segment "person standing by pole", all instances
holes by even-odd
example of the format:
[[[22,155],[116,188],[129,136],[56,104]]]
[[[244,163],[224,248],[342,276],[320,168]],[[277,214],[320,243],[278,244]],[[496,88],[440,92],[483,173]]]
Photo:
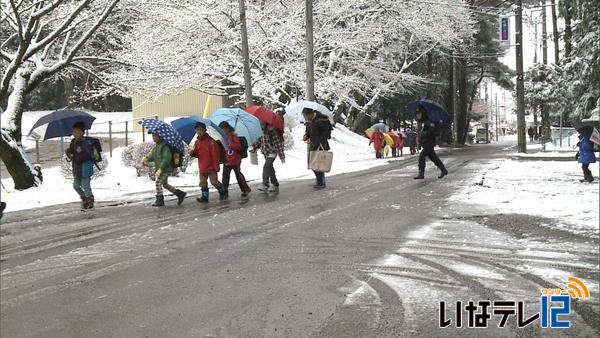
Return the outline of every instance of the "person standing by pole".
[[[440,169],[441,173],[437,178],[442,178],[448,174],[448,172],[444,165],[435,152],[436,134],[436,124],[428,119],[426,109],[421,105],[419,105],[416,110],[418,123],[420,121],[419,136],[420,143],[422,150],[419,156],[419,161],[418,165],[419,169],[419,174],[413,179],[424,179],[425,168],[426,164],[426,156]]]
[[[306,132],[304,136],[304,141],[308,142],[309,146],[309,151],[326,150],[331,150],[328,141],[331,136],[332,127],[328,118],[309,108],[304,108],[302,112],[306,123]],[[326,187],[325,176],[325,172],[314,171],[316,179],[316,184],[312,187],[315,189],[322,189]]]

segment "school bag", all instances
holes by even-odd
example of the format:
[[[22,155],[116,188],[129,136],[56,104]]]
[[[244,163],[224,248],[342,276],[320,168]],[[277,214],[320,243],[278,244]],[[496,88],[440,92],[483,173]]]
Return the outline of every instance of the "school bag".
[[[169,148],[171,155],[171,159],[170,164],[173,169],[180,167],[183,165],[183,161],[184,157],[183,153],[177,148],[167,144],[165,145]]]
[[[248,142],[245,137],[241,137],[241,135],[239,138],[241,146],[241,150],[240,155],[241,153],[241,158],[247,158],[248,156]]]
[[[92,159],[91,159],[95,166],[100,170],[100,168],[98,164],[97,163],[102,161],[102,149],[101,144],[99,139],[85,136],[84,139],[88,144],[90,147],[92,151]],[[73,148],[73,144],[75,140],[73,139],[71,143],[70,147]]]

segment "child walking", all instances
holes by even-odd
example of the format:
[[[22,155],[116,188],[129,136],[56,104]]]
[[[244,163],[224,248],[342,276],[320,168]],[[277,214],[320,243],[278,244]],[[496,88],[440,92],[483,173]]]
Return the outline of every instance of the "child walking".
[[[163,188],[174,194],[178,199],[177,204],[181,205],[187,193],[175,188],[168,184],[168,177],[173,173],[172,160],[172,153],[170,148],[166,143],[158,134],[154,133],[152,136],[155,146],[149,155],[143,158],[143,164],[145,165],[149,162],[154,162],[155,170],[156,201],[151,205],[157,207],[165,206],[164,201]]]
[[[265,159],[265,163],[263,167],[263,181],[261,186],[257,189],[262,192],[279,192],[279,184],[274,167],[274,162],[278,155],[282,163],[285,163],[285,157],[282,132],[272,126],[261,121],[261,125],[263,129],[263,137],[252,147],[255,149],[260,147]]]
[[[247,183],[245,178],[240,169],[242,158],[242,144],[233,127],[226,122],[222,122],[218,126],[224,130],[228,137],[229,148],[226,154],[225,165],[224,163],[222,179],[223,189],[226,195],[228,195],[228,189],[230,178],[230,174],[232,170],[234,171],[238,184],[242,193],[242,197],[247,197],[251,190]]]
[[[198,121],[195,126],[197,137],[193,148],[190,152],[190,156],[198,159],[200,182],[201,192],[202,196],[196,199],[200,203],[208,203],[209,199],[209,195],[208,180],[219,191],[219,200],[225,200],[228,198],[226,190],[218,179],[218,173],[220,169],[221,147],[218,142],[211,138],[206,131],[206,125]]]
[[[91,144],[84,135],[85,127],[84,122],[76,122],[73,126],[73,138],[69,146],[65,151],[68,161],[72,161],[72,170],[74,179],[73,184],[74,190],[79,194],[81,201],[81,209],[84,210],[94,208],[94,198],[91,187],[91,178],[93,174],[94,160],[93,162],[94,150]]]

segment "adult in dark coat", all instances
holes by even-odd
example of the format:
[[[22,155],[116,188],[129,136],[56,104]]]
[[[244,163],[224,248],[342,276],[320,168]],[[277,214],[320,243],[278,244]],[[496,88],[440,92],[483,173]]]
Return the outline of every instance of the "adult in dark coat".
[[[304,108],[303,115],[306,122],[306,131],[303,139],[308,142],[310,151],[323,150],[331,150],[328,141],[331,137],[331,133],[332,127],[327,117],[309,108]],[[316,185],[312,186],[316,189],[321,189],[326,187],[325,177],[325,173],[323,172],[314,171],[316,179]]]
[[[436,136],[436,124],[432,122],[428,119],[426,109],[422,106],[417,106],[417,119],[420,124],[419,133],[420,146],[423,147],[419,157],[419,161],[418,165],[419,169],[419,174],[413,179],[424,179],[426,156],[440,169],[441,173],[437,178],[442,178],[448,174],[448,172],[444,165],[435,152]]]

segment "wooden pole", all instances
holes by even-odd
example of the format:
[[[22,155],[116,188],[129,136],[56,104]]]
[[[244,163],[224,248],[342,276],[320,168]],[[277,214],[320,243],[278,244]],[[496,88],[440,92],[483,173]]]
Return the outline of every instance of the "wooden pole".
[[[244,74],[245,90],[245,94],[246,106],[251,106],[253,103],[252,87],[250,67],[249,52],[246,18],[245,4],[244,0],[239,0],[240,22],[241,28],[242,51]]]

